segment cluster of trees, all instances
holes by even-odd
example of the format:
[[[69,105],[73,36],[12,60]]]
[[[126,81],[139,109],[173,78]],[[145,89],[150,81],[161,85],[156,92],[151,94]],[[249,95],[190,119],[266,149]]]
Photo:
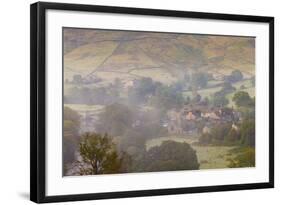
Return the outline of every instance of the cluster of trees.
[[[184,89],[189,88],[189,90],[195,91],[198,89],[206,88],[208,84],[208,81],[212,79],[212,77],[210,74],[202,72],[195,72],[191,75],[185,74],[183,79],[178,82],[171,85],[165,85],[159,82],[154,82],[151,78],[147,77],[135,80],[134,85],[129,90],[128,95],[128,99],[131,104],[149,104],[160,109],[165,110],[173,108],[180,108],[185,103],[196,102],[194,101],[198,102],[202,99],[200,95],[194,97],[194,99],[184,99],[182,93]],[[207,104],[209,101],[207,98]]]
[[[157,111],[143,112],[139,110],[133,110],[133,108],[122,104],[116,103],[105,107],[103,112],[99,114],[99,122],[96,127],[96,131],[92,133],[85,133],[79,137],[79,120],[80,116],[74,111],[66,107],[65,112],[64,153],[64,164],[66,164],[74,166],[75,174],[82,175],[133,172],[154,171],[189,170],[199,169],[199,165],[195,151],[186,143],[181,143],[169,141],[163,142],[161,146],[156,147],[146,150],[146,143],[147,139],[163,136],[167,135],[167,129],[161,126]],[[79,157],[75,160],[75,151],[78,151]],[[134,109],[138,109],[136,106]]]
[[[243,91],[240,91],[234,94],[236,95],[233,96],[233,100],[237,106],[238,107],[245,107],[249,108],[250,107],[254,107],[255,103],[255,100],[251,98],[247,92]]]
[[[191,75],[187,74],[178,82],[168,86],[161,83],[153,81],[151,77],[145,77],[135,80],[133,86],[128,89],[128,102],[131,104],[143,104],[151,102],[155,105],[163,104],[163,109],[168,109],[174,105],[177,107],[182,105],[185,102],[182,95],[182,91],[187,87],[193,91],[208,87],[208,81],[213,79],[212,75],[205,72],[194,72]],[[82,104],[98,104],[107,105],[116,102],[122,102],[123,99],[119,96],[123,88],[121,80],[116,78],[114,82],[105,87],[93,87],[93,88],[81,86],[79,85],[88,84],[101,81],[96,77],[90,77],[84,78],[80,75],[74,75],[72,81],[67,83],[77,84],[77,87],[72,88],[69,93],[65,97],[65,102],[75,104],[77,103]],[[226,77],[225,82],[221,91],[215,93],[213,97],[215,106],[224,106],[228,104],[228,101],[225,95],[235,90],[231,83],[237,82],[243,79],[243,74],[238,70],[234,70],[230,75]],[[254,78],[252,80],[254,84]]]
[[[238,91],[240,92],[235,93],[233,97],[233,101],[234,101],[236,105],[238,110],[241,114],[244,119],[253,119],[254,121],[255,115],[255,97],[251,98],[247,92],[243,91]]]
[[[202,89],[207,87],[208,85],[208,81],[213,80],[214,80],[213,76],[212,75],[205,72],[194,72],[194,73],[190,75],[186,74],[184,75],[184,79],[183,83],[188,84],[189,84],[189,89],[192,90]],[[230,75],[226,76],[224,80],[224,83],[228,83],[228,85],[232,83],[234,83],[243,80],[243,75],[241,71],[239,70],[233,70]],[[184,84],[183,86],[185,86]]]
[[[146,77],[135,80],[133,86],[129,88],[128,93],[128,102],[124,97],[120,96],[123,87],[120,79],[116,78],[114,82],[105,87],[84,87],[86,86],[78,87],[73,87],[64,98],[65,103],[74,104],[92,104],[109,105],[115,103],[120,103],[133,105],[137,105],[150,104],[156,107],[161,106],[161,109],[168,109],[172,107],[180,107],[184,103],[184,99],[182,95],[182,90],[183,88],[181,83],[175,83],[171,85],[165,85],[159,82],[152,81],[152,78]]]
[[[116,102],[123,103],[128,103],[132,105],[150,104],[155,107],[165,110],[172,108],[179,108],[185,103],[191,103],[190,99],[183,99],[182,91],[188,87],[193,91],[207,87],[208,81],[212,79],[212,75],[202,72],[194,72],[193,74],[184,76],[183,80],[180,81],[171,85],[165,85],[159,82],[155,82],[149,77],[145,77],[135,80],[133,86],[128,89],[128,101],[120,96],[120,94],[123,88],[121,80],[116,78],[114,82],[105,87],[93,87],[81,86],[73,87],[64,98],[65,103],[76,104],[95,104],[108,105]],[[212,104],[215,106],[226,106],[229,102],[226,96],[229,92],[230,93],[236,90],[231,84],[231,83],[239,81],[243,79],[243,75],[239,70],[235,70],[226,78],[221,90],[215,93],[212,98]],[[72,82],[79,86],[84,80],[81,75],[74,75]],[[193,104],[202,100],[200,95],[196,95],[192,100]],[[209,104],[209,98],[205,101]]]
[[[106,134],[102,135],[95,133],[85,133],[81,136],[81,140],[79,144],[79,152],[81,159],[75,162],[75,167],[77,167],[77,174],[82,175],[86,175],[118,173],[126,172],[127,168],[130,163],[130,157],[126,153],[122,152],[118,152],[115,145],[110,137]]]
[[[233,70],[230,75],[226,77],[225,81],[228,82],[233,83],[243,80],[243,75],[241,71],[239,70]]]
[[[166,142],[161,145],[162,146],[152,148],[147,151],[146,148],[146,143],[147,139],[155,138],[167,135],[167,129],[161,126],[159,117],[157,111],[143,112],[136,107],[130,107],[120,104],[112,104],[114,105],[106,106],[104,111],[99,115],[100,123],[97,127],[97,133],[110,133],[111,136],[117,136],[117,149],[121,152],[126,153],[130,160],[127,160],[127,165],[126,169],[122,169],[122,172],[128,171],[133,172],[151,171],[178,170],[198,169],[199,167],[195,151],[186,143]]]
[[[237,128],[233,128],[231,123],[218,124],[212,128],[210,132],[208,133],[203,133],[199,138],[199,143],[203,145],[217,145],[234,146],[232,145],[241,146],[247,146],[254,147],[255,145],[255,121],[252,119],[246,119],[237,125]]]
[[[103,135],[95,133],[85,133],[82,137],[79,146],[79,151],[81,159],[74,164],[77,168],[77,174],[82,175],[104,174],[132,172],[162,171],[185,170],[194,170],[199,169],[199,165],[196,153],[194,149],[189,144],[170,141],[165,141],[159,146],[154,147],[146,151],[145,149],[138,157],[130,155],[123,151],[118,151],[112,139],[107,134]]]
[[[165,85],[158,87],[155,92],[155,95],[151,97],[150,102],[151,105],[161,110],[167,110],[173,108],[181,108],[182,106],[185,102],[182,92],[177,86],[163,86]]]
[[[213,96],[212,100],[213,106],[218,106],[223,107],[229,104],[229,100],[227,99],[226,95],[235,91],[236,90],[235,86],[234,88],[230,82],[224,82],[222,85],[222,87],[220,91],[214,93]]]
[[[223,107],[229,104],[229,100],[227,99],[226,95],[235,91],[237,89],[231,84],[237,82],[243,79],[243,76],[240,70],[235,70],[228,76],[227,76],[222,84],[222,86],[221,90],[214,93],[210,101],[208,98],[203,99],[202,100],[200,95],[198,94],[193,97],[191,100],[189,96],[185,103],[199,103],[197,102],[205,103],[207,106],[211,101],[213,106],[219,107]],[[194,92],[198,89],[206,88],[208,84],[208,81],[213,79],[213,77],[209,74],[198,72],[193,74],[192,74],[191,78],[189,75],[185,75],[184,79],[188,79],[185,81],[190,82],[190,90],[194,91]]]
[[[142,104],[147,102],[150,96],[154,95],[157,88],[161,86],[162,86],[162,84],[158,82],[155,82],[151,79],[153,78],[146,77],[142,78],[141,78],[134,81],[134,85],[128,89],[128,99],[131,104]]]
[[[202,133],[200,137],[199,138],[199,144],[204,145],[226,145],[224,144],[230,145],[230,143],[235,143],[238,141],[239,141],[238,135],[239,133],[235,131],[232,131],[231,126],[231,124],[227,123],[225,124],[218,124],[212,128],[210,132],[208,133]]]
[[[145,139],[150,139],[154,137],[158,137],[162,135],[166,134],[167,130],[161,126],[161,118],[158,116],[162,113],[157,112],[157,110],[152,110],[149,112],[141,111],[141,109],[137,106],[130,107],[123,104],[115,103],[104,107],[104,111],[99,114],[99,120],[96,124],[96,129],[98,133],[107,133],[112,136],[116,136],[129,137],[131,138],[136,137]]]
[[[171,85],[165,85],[159,82],[154,82],[151,78],[147,77],[146,78],[142,78],[138,80],[135,80],[134,86],[131,87],[128,92],[128,99],[130,104],[138,105],[141,104],[149,104],[160,109],[166,110],[167,109],[178,107],[182,106],[184,102],[184,99],[182,95],[182,90],[183,88],[181,83],[175,83]]]

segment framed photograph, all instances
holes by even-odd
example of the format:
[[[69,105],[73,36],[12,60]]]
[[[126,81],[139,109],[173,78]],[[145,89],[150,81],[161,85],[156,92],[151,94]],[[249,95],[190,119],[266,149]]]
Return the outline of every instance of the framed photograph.
[[[267,188],[274,188],[274,18],[270,17],[134,8],[40,2],[31,5],[31,166],[30,197],[33,202],[52,202],[177,194]]]

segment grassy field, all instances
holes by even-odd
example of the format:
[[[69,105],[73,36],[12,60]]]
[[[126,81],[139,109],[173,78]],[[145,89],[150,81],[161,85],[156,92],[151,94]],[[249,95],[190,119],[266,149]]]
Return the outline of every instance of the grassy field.
[[[198,159],[200,164],[200,169],[206,169],[223,168],[227,168],[228,163],[227,159],[231,157],[228,152],[235,147],[229,146],[196,146],[192,145],[192,147],[196,150]]]
[[[171,83],[176,82],[177,79],[171,75],[171,73],[166,70],[159,68],[155,68],[151,69],[140,69],[134,70],[131,72],[129,73],[137,75],[141,77],[149,77],[153,78],[153,80],[160,82],[164,84],[173,84]]]
[[[195,145],[194,142],[197,142],[197,137],[193,136],[171,136],[167,137],[163,137],[149,140],[146,143],[146,148],[149,149],[152,147],[161,145],[162,141],[170,140],[183,143],[184,142],[189,143],[196,151],[199,163],[200,163],[200,169],[212,169],[223,168],[227,168],[228,163],[227,159],[235,156],[234,154],[230,154],[229,151],[235,147],[231,146],[203,146]]]
[[[206,97],[210,98],[214,93],[220,91],[222,87],[221,86],[217,86],[217,87],[208,88],[199,90],[197,91],[199,95],[203,98]],[[190,96],[188,97],[192,97],[192,91],[185,91],[184,93],[183,91],[183,96],[185,97]]]
[[[104,107],[103,105],[94,105],[78,104],[64,104],[65,107],[68,107],[78,112],[79,113],[89,112],[98,114]]]
[[[247,80],[243,80],[232,84],[236,89],[240,89],[241,86],[244,86],[246,88],[252,88],[253,86],[250,79],[245,79]]]

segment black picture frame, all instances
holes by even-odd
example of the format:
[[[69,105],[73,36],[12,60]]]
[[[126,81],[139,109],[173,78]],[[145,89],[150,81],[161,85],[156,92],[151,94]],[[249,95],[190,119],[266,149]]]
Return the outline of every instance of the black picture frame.
[[[31,5],[30,10],[30,103],[30,200],[39,203],[69,201],[107,199],[114,198],[135,197],[161,195],[180,194],[204,192],[210,192],[253,189],[270,188],[274,188],[274,17],[223,14],[166,10],[117,7],[89,5],[75,4],[55,3],[39,2]],[[237,184],[233,184],[216,186],[209,186],[186,188],[175,188],[151,190],[125,191],[119,192],[96,193],[68,195],[50,196],[46,196],[46,178],[45,180],[46,172],[45,158],[46,144],[46,129],[45,125],[46,109],[46,82],[45,78],[46,70],[45,65],[46,61],[45,57],[46,21],[46,13],[47,9],[73,11],[97,12],[104,13],[116,13],[134,15],[177,17],[184,18],[207,19],[236,21],[261,22],[269,24],[269,105],[269,161],[269,181],[261,183]]]

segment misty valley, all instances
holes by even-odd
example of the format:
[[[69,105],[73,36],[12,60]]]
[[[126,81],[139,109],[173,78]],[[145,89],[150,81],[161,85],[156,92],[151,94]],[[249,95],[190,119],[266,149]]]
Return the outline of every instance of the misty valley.
[[[76,29],[64,28],[64,75],[63,146],[63,172],[64,176],[126,173],[145,172],[232,168],[243,168],[255,167],[255,38],[245,37],[212,36],[206,35],[154,33],[150,32],[117,31],[86,29]]]

